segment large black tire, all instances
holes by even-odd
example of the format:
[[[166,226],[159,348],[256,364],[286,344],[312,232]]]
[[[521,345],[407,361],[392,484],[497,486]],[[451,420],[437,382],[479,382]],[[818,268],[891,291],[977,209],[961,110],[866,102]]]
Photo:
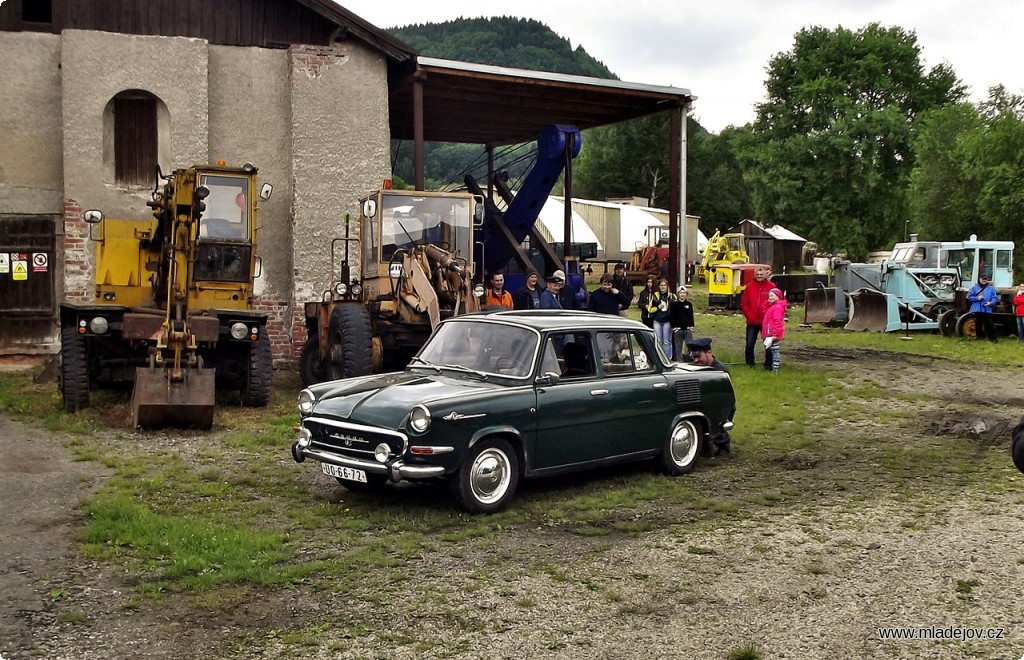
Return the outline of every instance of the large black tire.
[[[307,338],[303,346],[300,356],[300,365],[299,363],[301,381],[304,387],[308,387],[311,385],[322,382],[328,379],[328,374],[326,366],[320,357],[320,349],[318,336],[314,335]]]
[[[64,410],[68,412],[73,412],[89,407],[89,382],[87,349],[85,337],[77,333],[77,327],[61,328],[61,357],[60,386]]]
[[[703,434],[698,424],[690,419],[683,419],[676,424],[669,436],[659,458],[660,467],[665,474],[676,476],[691,472],[701,455],[701,448],[703,440]]]
[[[515,493],[519,476],[519,465],[518,456],[508,441],[498,438],[492,438],[480,442],[472,448],[457,472],[452,476],[450,482],[452,493],[460,505],[469,512],[478,513],[492,513],[500,511],[506,507]]]
[[[328,378],[334,380],[372,374],[372,331],[369,314],[365,307],[359,304],[346,304],[335,306],[329,324],[326,372]]]
[[[1024,419],[1015,427],[1012,435],[1011,450],[1012,461],[1019,471],[1024,472]]]
[[[953,309],[944,311],[936,318],[939,326],[939,330],[942,336],[949,337],[956,337],[956,331],[957,321],[960,314],[958,310]]]
[[[264,329],[257,340],[249,345],[248,357],[245,382],[243,387],[241,400],[243,405],[250,407],[266,407],[270,400],[272,388],[272,352],[269,338]]]

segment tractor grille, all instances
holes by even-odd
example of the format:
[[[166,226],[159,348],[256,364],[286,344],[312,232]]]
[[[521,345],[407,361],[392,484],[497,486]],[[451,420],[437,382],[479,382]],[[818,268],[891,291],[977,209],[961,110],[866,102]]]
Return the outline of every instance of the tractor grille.
[[[696,378],[676,381],[674,390],[676,403],[684,405],[701,403],[701,394],[700,381]]]
[[[381,443],[387,443],[393,454],[397,456],[403,455],[408,445],[407,437],[401,433],[385,429],[342,422],[313,417],[303,421],[303,425],[311,434],[312,444],[320,449],[346,455],[364,458],[372,457],[375,449]]]

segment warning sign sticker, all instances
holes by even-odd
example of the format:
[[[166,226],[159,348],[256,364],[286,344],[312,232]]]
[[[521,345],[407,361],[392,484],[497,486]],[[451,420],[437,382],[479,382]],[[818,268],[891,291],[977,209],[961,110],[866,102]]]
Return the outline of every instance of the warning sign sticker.
[[[13,260],[12,276],[13,280],[27,280],[28,276],[28,264],[27,259],[18,258]],[[19,254],[16,256],[23,257],[28,255]],[[12,253],[12,258],[16,254]]]
[[[32,253],[32,272],[47,272],[48,266],[48,253]]]
[[[10,272],[10,254],[5,252],[0,254],[0,274],[5,274]]]

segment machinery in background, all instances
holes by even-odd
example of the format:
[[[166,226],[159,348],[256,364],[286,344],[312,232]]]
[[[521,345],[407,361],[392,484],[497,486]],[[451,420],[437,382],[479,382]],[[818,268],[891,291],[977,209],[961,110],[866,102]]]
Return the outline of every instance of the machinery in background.
[[[259,267],[256,251],[256,167],[248,163],[239,169],[222,163],[176,170],[166,177],[157,169],[158,183],[148,204],[154,216],[146,220],[105,219],[100,211],[85,211],[84,219],[93,225],[90,238],[96,242],[95,301],[85,304],[65,302],[60,306],[61,338],[60,386],[65,410],[74,411],[89,406],[91,387],[134,382],[131,407],[133,427],[172,426],[210,428],[213,422],[216,383],[239,388],[243,405],[264,406],[270,401],[273,356],[266,330],[267,313],[252,309],[253,282]],[[273,187],[265,183],[257,196],[268,200]]]

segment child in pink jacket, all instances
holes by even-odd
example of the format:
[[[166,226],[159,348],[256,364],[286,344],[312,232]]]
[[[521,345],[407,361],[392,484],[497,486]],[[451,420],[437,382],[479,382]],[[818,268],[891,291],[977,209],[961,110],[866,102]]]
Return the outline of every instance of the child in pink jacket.
[[[762,335],[766,352],[766,366],[773,372],[777,372],[781,365],[780,343],[785,333],[786,300],[782,292],[777,288],[773,288],[769,293],[764,309],[764,319],[762,325]]]

